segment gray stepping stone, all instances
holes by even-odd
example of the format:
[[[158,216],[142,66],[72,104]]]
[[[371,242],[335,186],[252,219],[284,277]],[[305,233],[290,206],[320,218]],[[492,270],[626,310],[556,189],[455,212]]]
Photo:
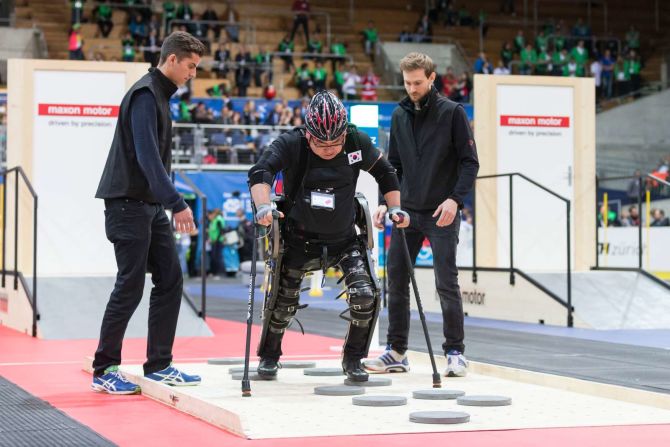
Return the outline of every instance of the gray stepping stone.
[[[316,362],[310,361],[281,361],[280,363],[282,368],[297,369],[312,368],[316,367]]]
[[[428,389],[424,390],[413,391],[413,398],[417,399],[434,400],[445,400],[456,399],[464,395],[466,393],[460,390],[438,389]]]
[[[344,380],[344,384],[348,386],[359,386],[370,387],[389,386],[392,384],[392,380],[389,378],[384,378],[370,377],[367,381],[361,382],[353,381],[348,378]]]
[[[244,372],[244,366],[235,366],[237,367],[232,367],[228,369],[229,374],[242,373]],[[249,366],[249,373],[258,371],[256,366]]]
[[[304,371],[304,375],[313,376],[339,376],[344,375],[342,368],[305,368]]]
[[[353,397],[352,400],[353,405],[362,406],[379,407],[398,406],[402,406],[407,404],[407,397],[402,396],[375,395],[377,396],[363,396]]]
[[[470,417],[469,413],[448,411],[418,411],[416,412],[411,412],[409,418],[410,422],[430,424],[455,424],[470,422]]]
[[[511,398],[503,396],[489,395],[470,395],[457,398],[457,404],[461,405],[470,406],[485,406],[489,407],[494,406],[504,406],[511,405]]]
[[[254,381],[272,381],[277,379],[277,376],[267,377],[262,377],[255,372],[253,373],[249,373],[249,380]],[[243,378],[243,372],[238,372],[240,373],[233,373],[232,375],[232,379],[235,380],[242,380]]]
[[[357,395],[364,394],[366,390],[362,387],[349,386],[341,385],[332,385],[330,386],[318,386],[314,388],[314,394],[320,395],[337,396],[342,396]]]
[[[208,358],[207,363],[211,365],[230,365],[243,364],[244,362],[244,358],[231,357],[227,357],[225,358],[215,358],[209,359]]]

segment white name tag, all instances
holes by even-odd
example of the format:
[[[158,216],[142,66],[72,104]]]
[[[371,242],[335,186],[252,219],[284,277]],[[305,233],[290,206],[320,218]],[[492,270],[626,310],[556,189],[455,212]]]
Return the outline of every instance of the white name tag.
[[[323,193],[319,192],[311,191],[311,208],[321,209],[334,210],[335,206],[335,198],[334,194]]]
[[[362,155],[361,150],[359,150],[354,152],[346,154],[348,155],[348,161],[350,165],[357,163],[362,161]]]

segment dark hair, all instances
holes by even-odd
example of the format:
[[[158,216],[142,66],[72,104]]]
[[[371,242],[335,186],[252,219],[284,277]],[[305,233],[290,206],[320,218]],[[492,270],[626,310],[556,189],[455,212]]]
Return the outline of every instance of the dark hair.
[[[202,57],[205,52],[205,47],[202,42],[187,32],[179,31],[174,31],[164,41],[162,45],[161,50],[159,65],[163,64],[171,54],[175,54],[178,61],[193,54],[197,54],[198,56]]]

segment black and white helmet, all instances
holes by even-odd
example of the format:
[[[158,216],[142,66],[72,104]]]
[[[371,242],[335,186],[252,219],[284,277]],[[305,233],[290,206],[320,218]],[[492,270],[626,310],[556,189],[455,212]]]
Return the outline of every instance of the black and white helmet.
[[[339,99],[332,93],[325,90],[321,90],[315,94],[311,100],[305,115],[305,127],[310,134],[322,141],[331,141],[337,139],[347,129],[347,115],[345,107]]]

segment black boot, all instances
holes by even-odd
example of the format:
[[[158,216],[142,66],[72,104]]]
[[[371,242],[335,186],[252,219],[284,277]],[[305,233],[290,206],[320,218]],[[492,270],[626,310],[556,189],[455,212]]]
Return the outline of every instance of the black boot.
[[[360,359],[356,359],[344,358],[342,364],[343,370],[347,376],[349,380],[357,382],[363,382],[367,381],[369,377],[368,373],[364,370],[362,365]]]
[[[265,358],[261,358],[261,359],[257,368],[257,374],[264,378],[272,378],[276,376],[279,368],[277,359]]]

